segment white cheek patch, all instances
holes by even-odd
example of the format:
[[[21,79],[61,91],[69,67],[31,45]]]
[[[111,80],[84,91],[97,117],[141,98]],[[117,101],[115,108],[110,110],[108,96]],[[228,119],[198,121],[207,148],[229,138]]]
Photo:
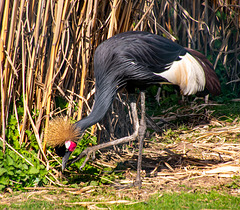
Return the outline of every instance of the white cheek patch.
[[[173,84],[178,85],[184,95],[189,95],[194,94],[199,91],[203,91],[205,87],[206,82],[205,79],[205,75],[204,71],[202,67],[199,63],[193,56],[188,53],[187,52],[184,56],[180,56],[181,60],[177,61],[174,61],[169,69],[161,73],[155,73],[153,74],[158,75],[166,79]]]
[[[70,149],[69,148],[71,144],[71,142],[70,141],[66,141],[65,144],[66,149]]]

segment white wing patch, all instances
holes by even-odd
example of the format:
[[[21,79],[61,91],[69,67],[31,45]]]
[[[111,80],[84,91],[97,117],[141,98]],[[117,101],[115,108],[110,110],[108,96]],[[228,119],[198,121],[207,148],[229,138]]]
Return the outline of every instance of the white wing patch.
[[[184,95],[189,95],[194,94],[199,91],[203,91],[205,86],[206,81],[205,80],[205,75],[204,71],[202,67],[194,57],[188,53],[187,52],[184,56],[180,56],[181,60],[178,61],[174,61],[169,69],[161,73],[153,73],[160,76],[166,79],[173,84],[178,85]]]

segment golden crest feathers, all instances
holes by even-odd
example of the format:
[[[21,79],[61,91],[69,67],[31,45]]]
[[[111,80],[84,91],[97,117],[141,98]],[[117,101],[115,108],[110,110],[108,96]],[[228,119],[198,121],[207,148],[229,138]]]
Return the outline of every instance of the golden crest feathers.
[[[75,129],[73,125],[71,124],[69,119],[65,120],[64,118],[58,117],[49,122],[49,125],[47,129],[45,138],[48,145],[53,147],[60,146],[61,146],[68,140],[72,141],[77,142],[79,135],[78,129]]]

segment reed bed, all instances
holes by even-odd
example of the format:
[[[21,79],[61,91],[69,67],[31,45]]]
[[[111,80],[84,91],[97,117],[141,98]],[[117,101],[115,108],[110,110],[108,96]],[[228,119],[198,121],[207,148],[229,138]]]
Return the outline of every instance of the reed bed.
[[[40,154],[44,157],[43,161],[47,162],[46,154],[46,143],[44,139],[44,131],[48,127],[50,119],[56,116],[66,116],[74,120],[78,120],[87,115],[93,103],[94,87],[93,57],[95,49],[101,42],[117,33],[132,30],[145,30],[165,36],[187,47],[197,49],[216,58],[213,62],[215,68],[220,61],[226,68],[218,74],[228,75],[223,82],[228,83],[233,90],[239,86],[239,72],[240,66],[239,61],[240,47],[239,42],[240,14],[240,0],[218,0],[211,1],[203,0],[180,1],[170,0],[155,1],[149,0],[124,1],[120,0],[90,0],[86,1],[68,0],[42,0],[38,1],[30,0],[6,0],[0,2],[0,24],[1,28],[0,41],[0,63],[1,115],[0,126],[2,142],[8,142],[6,134],[10,118],[13,114],[17,121],[18,139],[20,144],[29,142],[29,138],[26,134],[27,129],[34,134],[38,144]],[[56,101],[59,97],[64,99],[67,103],[64,109],[58,107]],[[23,108],[22,113],[17,112],[19,107]],[[92,134],[97,130],[93,127]]]

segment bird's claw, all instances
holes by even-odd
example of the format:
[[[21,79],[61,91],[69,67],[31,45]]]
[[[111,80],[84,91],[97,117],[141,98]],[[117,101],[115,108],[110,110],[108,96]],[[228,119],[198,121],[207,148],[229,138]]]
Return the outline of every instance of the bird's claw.
[[[95,150],[94,150],[91,148],[86,148],[83,152],[79,154],[76,158],[72,159],[72,161],[68,164],[70,165],[74,163],[79,160],[85,156],[86,156],[85,160],[84,161],[80,167],[79,166],[79,170],[82,170],[85,166],[91,155],[92,155],[92,160],[96,159],[95,158]]]

